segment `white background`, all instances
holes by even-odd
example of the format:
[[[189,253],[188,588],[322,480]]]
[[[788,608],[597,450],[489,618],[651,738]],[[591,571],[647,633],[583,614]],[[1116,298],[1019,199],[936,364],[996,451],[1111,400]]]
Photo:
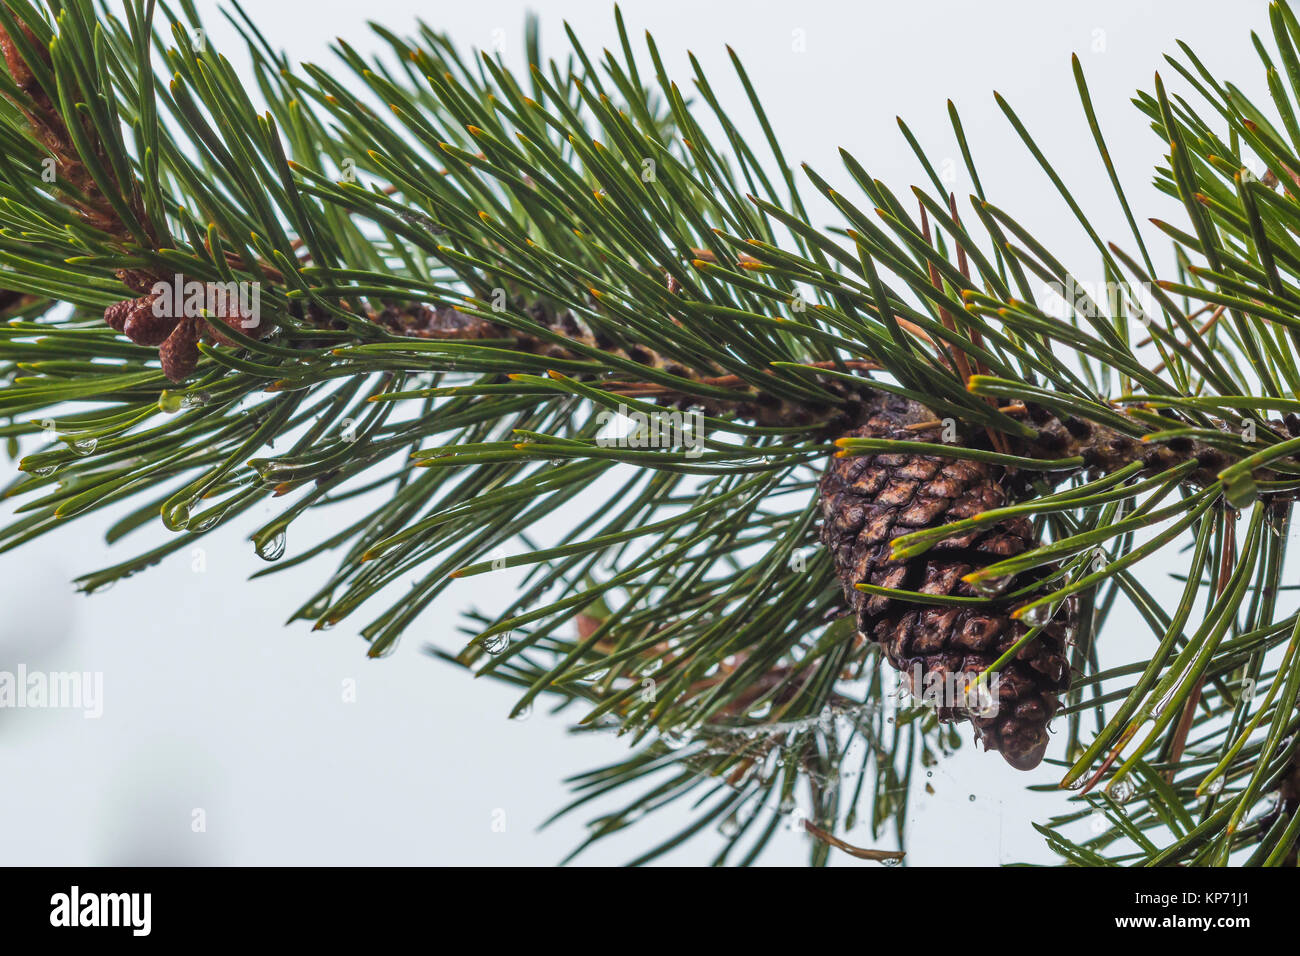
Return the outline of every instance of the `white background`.
[[[369,662],[363,641],[347,627],[316,634],[281,622],[333,565],[328,559],[255,583],[245,577],[262,566],[237,528],[204,540],[206,570],[197,574],[188,553],[92,598],[72,594],[70,578],[122,559],[161,527],[109,550],[101,541],[105,521],[95,517],[0,557],[0,667],[104,672],[104,716],[97,721],[64,711],[0,711],[0,862],[43,864],[218,863],[261,864],[550,864],[582,839],[583,816],[537,832],[536,825],[566,800],[560,778],[617,758],[624,746],[614,738],[569,737],[565,721],[538,712],[522,723],[504,718],[514,695],[419,653],[426,642],[457,648],[456,614],[473,605],[490,610],[503,595],[502,578],[480,577],[460,583],[413,627],[395,656]],[[1248,30],[1268,31],[1264,1],[926,2],[657,2],[622,5],[636,41],[650,28],[676,79],[687,80],[686,49],[696,53],[735,119],[745,115],[745,101],[729,72],[724,43],[742,55],[790,160],[806,160],[834,182],[844,183],[835,148],[845,146],[900,195],[921,176],[893,120],[903,114],[938,167],[953,159],[959,198],[971,191],[945,117],[947,97],[959,105],[989,197],[1034,229],[1083,277],[1096,277],[1097,259],[993,102],[994,88],[1009,99],[1105,235],[1133,248],[1078,107],[1068,57],[1080,53],[1115,161],[1139,217],[1180,215],[1149,183],[1162,146],[1128,99],[1156,71],[1182,89],[1161,59],[1178,38],[1188,40],[1213,70],[1266,101]],[[504,35],[507,60],[520,63],[524,11],[529,5],[543,15],[544,52],[563,52],[562,19],[568,19],[591,51],[617,44],[610,4],[575,0],[455,3],[373,0],[363,3],[283,0],[249,7],[265,34],[294,58],[333,63],[327,47],[337,35],[364,51],[378,49],[364,23],[371,18],[404,33],[419,15],[466,46],[490,46]],[[935,771],[935,796],[920,801],[909,820],[911,864],[1052,861],[1028,823],[1063,808],[1059,795],[1027,794],[1023,786],[1060,776],[1049,765],[1023,776],[970,747]],[[579,861],[620,863],[687,820],[685,808],[668,810]],[[1114,656],[1144,657],[1151,637],[1120,611],[1104,636]],[[212,43],[243,68],[243,50],[212,2],[201,2]],[[291,527],[289,554],[345,519],[331,512]],[[784,830],[763,862],[794,864],[805,858],[804,838]],[[677,863],[706,862],[719,839],[705,836],[668,858]],[[358,702],[341,702],[344,680],[356,680]],[[194,809],[206,811],[207,832],[191,832]],[[490,826],[497,810],[505,813],[504,833]],[[870,842],[861,826],[848,839]]]

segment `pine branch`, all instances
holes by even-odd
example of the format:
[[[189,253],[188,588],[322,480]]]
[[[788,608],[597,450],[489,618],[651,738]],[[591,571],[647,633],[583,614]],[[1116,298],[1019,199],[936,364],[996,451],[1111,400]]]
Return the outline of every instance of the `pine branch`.
[[[1211,75],[1188,48],[1172,67],[1209,109],[1208,120],[1160,82],[1136,101],[1170,149],[1156,185],[1184,203],[1186,224],[1155,223],[1176,244],[1177,281],[1161,279],[1110,161],[1079,62],[1073,64],[1086,120],[1134,233],[1138,259],[1102,239],[1008,102],[999,100],[1013,130],[1063,195],[1096,249],[1114,294],[1098,302],[1029,227],[978,190],[964,215],[903,126],[934,186],[902,200],[845,152],[846,189],[810,167],[791,168],[740,60],[731,57],[772,155],[759,158],[694,61],[695,105],[666,74],[653,39],[639,64],[619,13],[621,52],[594,63],[572,33],[573,68],[542,62],[533,42],[526,76],[487,55],[467,59],[427,27],[408,40],[376,26],[390,53],[370,62],[339,40],[340,71],[275,55],[240,10],[253,83],[176,21],[165,39],[149,2],[129,0],[120,19],[81,0],[48,7],[12,0],[0,8],[0,146],[0,306],[12,318],[0,331],[0,433],[13,439],[56,428],[55,442],[23,458],[8,497],[22,502],[0,541],[10,551],[80,515],[113,507],[112,542],[162,523],[172,537],[79,582],[89,592],[135,573],[271,500],[283,507],[250,536],[269,573],[338,551],[338,567],[292,616],[329,628],[378,603],[388,584],[417,581],[359,629],[378,656],[462,576],[527,567],[521,589],[492,614],[468,619],[469,644],[446,658],[519,687],[519,710],[545,698],[584,708],[581,728],[616,727],[638,743],[627,760],[576,779],[575,808],[644,788],[596,823],[592,840],[622,831],[639,815],[691,793],[702,808],[687,831],[638,858],[645,861],[712,825],[727,838],[718,860],[752,861],[802,793],[817,864],[857,846],[846,832],[867,800],[873,838],[899,841],[914,769],[959,745],[949,713],[911,706],[889,714],[887,653],[847,612],[878,599],[967,616],[978,606],[1022,623],[1058,606],[1078,607],[1062,781],[1088,806],[1040,827],[1052,848],[1074,864],[1284,862],[1296,843],[1292,773],[1300,675],[1297,614],[1279,607],[1291,501],[1300,485],[1300,246],[1295,245],[1300,28],[1285,3],[1270,8],[1280,71],[1262,45],[1276,120]],[[887,560],[922,567],[959,539],[1015,526],[1026,547],[979,562],[951,589],[866,582],[819,548],[817,483],[835,449],[865,471],[962,463],[999,501],[892,537]],[[287,531],[302,513],[382,490],[382,501],[321,542],[290,551]],[[208,289],[256,286],[260,314],[230,301],[189,314],[158,289],[176,277]],[[1169,610],[1148,589],[1147,558],[1177,542],[1188,545],[1183,600]],[[1155,648],[1123,647],[1133,664],[1102,669],[1109,614],[1124,603],[1144,621]],[[679,428],[676,442],[610,440],[607,424],[616,413]],[[1047,643],[1034,626],[992,657],[984,674],[1012,673]],[[532,526],[561,507],[576,519],[556,540],[532,541]],[[819,194],[841,221],[815,225],[800,188]],[[1096,808],[1107,825],[1082,841],[1063,833]],[[904,407],[908,423],[884,437],[865,426]],[[954,107],[953,129],[974,183],[980,182]],[[1248,815],[1273,794],[1276,813]],[[1059,315],[1040,292],[1060,292]]]

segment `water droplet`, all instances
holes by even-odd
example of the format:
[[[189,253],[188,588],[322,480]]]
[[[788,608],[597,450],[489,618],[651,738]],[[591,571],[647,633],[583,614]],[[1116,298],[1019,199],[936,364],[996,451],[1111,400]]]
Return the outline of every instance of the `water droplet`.
[[[1206,789],[1209,794],[1216,795],[1223,791],[1225,784],[1225,778],[1221,775],[1211,780]]]
[[[1060,602],[1038,605],[1028,609],[1020,618],[1022,622],[1031,627],[1037,627],[1047,624],[1053,617],[1060,606]]]
[[[660,739],[669,750],[678,750],[686,746],[689,741],[689,737],[684,732],[671,728],[660,733]]]
[[[42,464],[42,459],[34,457],[27,457],[18,462],[18,470],[27,472],[33,477],[48,477],[59,470],[59,463]]]
[[[968,795],[968,801],[971,802],[975,802],[977,798],[976,799],[976,795],[972,793]]]
[[[164,390],[160,395],[157,403],[160,410],[166,413],[174,413],[180,411],[184,404],[184,396],[178,393],[168,390]]]
[[[318,617],[326,612],[330,606],[332,595],[325,595],[307,607],[303,609],[302,614],[307,617]]]
[[[275,561],[284,556],[286,550],[287,540],[285,531],[281,529],[268,538],[264,538],[255,542],[255,551],[258,557],[267,561]]]
[[[737,835],[741,829],[741,823],[734,812],[722,820],[718,827],[718,832],[725,837],[731,838]]]
[[[190,502],[182,502],[163,512],[162,517],[164,526],[169,530],[176,532],[187,529],[190,518]]]
[[[890,856],[892,857],[886,857],[881,860],[882,865],[888,867],[896,867],[901,865],[902,859],[899,857]]]
[[[531,717],[532,711],[532,706],[531,703],[525,705],[511,716],[512,720],[522,721],[527,720]]]
[[[483,640],[483,647],[490,654],[497,655],[503,652],[510,645],[510,636],[509,632],[504,632],[491,635]]]
[[[199,532],[209,530],[218,523],[224,512],[218,509],[212,509],[191,520],[186,528],[193,532]]]
[[[796,802],[792,796],[786,796],[781,801],[778,807],[779,812],[783,814],[789,814],[796,808]]]
[[[1003,575],[970,582],[970,587],[978,594],[982,596],[998,596],[1006,591],[1014,579],[1014,575]]]
[[[97,447],[97,438],[93,436],[88,436],[75,439],[72,443],[73,450],[79,455],[86,456],[94,453]]]
[[[975,716],[983,718],[991,718],[996,717],[999,711],[999,701],[992,692],[987,683],[980,683],[971,695],[973,699],[971,709]]]
[[[1128,779],[1124,778],[1109,785],[1107,792],[1111,799],[1118,804],[1123,804],[1128,802],[1132,798],[1136,791],[1134,784]]]

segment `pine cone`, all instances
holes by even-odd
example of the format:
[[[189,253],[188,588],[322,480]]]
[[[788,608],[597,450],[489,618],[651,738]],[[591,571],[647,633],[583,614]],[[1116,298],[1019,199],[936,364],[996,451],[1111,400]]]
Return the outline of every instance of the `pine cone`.
[[[819,487],[824,520],[820,534],[830,553],[862,634],[880,644],[891,664],[902,672],[915,696],[923,696],[923,688],[963,687],[1027,634],[1030,625],[1011,618],[1011,610],[1041,594],[1035,591],[1010,603],[968,607],[930,605],[858,591],[853,585],[864,581],[881,587],[941,595],[985,597],[960,579],[971,572],[1037,546],[1031,523],[1023,518],[1013,518],[945,538],[924,554],[905,560],[890,560],[890,541],[905,534],[967,518],[1013,501],[1012,482],[1003,467],[978,462],[913,454],[872,454],[832,459]],[[1075,627],[1076,601],[1064,601],[1042,631],[990,680],[991,701],[944,695],[937,710],[941,720],[970,719],[987,750],[998,750],[1012,767],[1028,771],[1040,762],[1048,744],[1048,724],[1069,681],[1067,652]],[[937,443],[942,439],[938,429],[909,430],[905,426],[936,418],[920,404],[892,398],[850,436]],[[994,595],[1026,587],[1055,569],[1045,566],[998,584]]]
[[[1260,818],[1260,835],[1267,834],[1278,821],[1290,821],[1300,810],[1300,749],[1296,749],[1281,779],[1275,793],[1277,803]],[[1300,861],[1300,843],[1292,845],[1290,849],[1282,859],[1281,865],[1285,867],[1296,867]]]

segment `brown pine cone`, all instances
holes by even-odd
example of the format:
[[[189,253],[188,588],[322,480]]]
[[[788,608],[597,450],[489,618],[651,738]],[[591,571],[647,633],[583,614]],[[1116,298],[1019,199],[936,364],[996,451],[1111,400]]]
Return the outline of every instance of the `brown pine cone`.
[[[902,672],[915,696],[933,697],[941,687],[961,688],[1026,635],[1031,626],[1010,616],[1013,609],[1040,595],[1036,591],[1007,603],[966,607],[929,605],[858,591],[853,585],[862,582],[893,589],[944,595],[987,598],[960,579],[970,572],[1038,546],[1029,520],[1012,518],[942,540],[925,553],[909,559],[891,560],[890,541],[902,535],[956,521],[1008,504],[1013,499],[1007,474],[1001,466],[914,454],[869,454],[832,460],[819,486],[824,520],[821,531],[862,634],[880,644],[890,662]],[[1026,771],[1040,763],[1049,742],[1047,726],[1069,681],[1067,651],[1075,628],[1076,602],[1067,599],[1035,639],[1019,651],[989,682],[994,697],[986,701],[945,693],[937,706],[941,720],[970,719],[986,749],[999,751],[1011,766]],[[936,418],[921,405],[900,398],[887,401],[874,416],[847,436],[938,443],[939,429],[910,430],[904,426]],[[1054,569],[1047,566],[997,584],[994,596],[1027,586]]]

